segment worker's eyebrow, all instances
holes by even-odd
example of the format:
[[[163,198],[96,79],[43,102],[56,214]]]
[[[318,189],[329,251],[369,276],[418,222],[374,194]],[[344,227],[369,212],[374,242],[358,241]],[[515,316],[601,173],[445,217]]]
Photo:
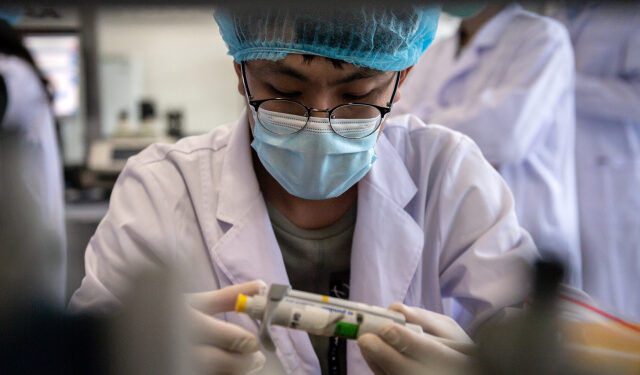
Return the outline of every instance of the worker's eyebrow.
[[[289,76],[303,82],[310,82],[309,78],[307,77],[301,72],[278,61],[269,63],[265,66],[265,70],[269,73],[276,74],[281,74]]]
[[[356,80],[375,77],[383,74],[383,71],[368,68],[359,68],[358,70],[351,74],[334,82],[334,84],[343,84],[351,82]]]
[[[306,75],[298,70],[279,61],[270,62],[264,66],[266,73],[277,74],[283,74],[303,82],[309,82],[310,80]],[[385,72],[379,70],[363,67],[350,74],[333,82],[333,84],[343,84],[362,79],[376,77],[384,74]]]

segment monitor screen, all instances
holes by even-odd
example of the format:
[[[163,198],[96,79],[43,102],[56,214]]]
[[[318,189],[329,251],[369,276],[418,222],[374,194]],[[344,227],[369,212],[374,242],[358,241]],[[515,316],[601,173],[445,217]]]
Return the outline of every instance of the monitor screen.
[[[54,91],[54,111],[56,116],[60,117],[76,115],[79,104],[79,36],[74,34],[26,34],[24,38],[24,42],[40,69],[50,82]]]

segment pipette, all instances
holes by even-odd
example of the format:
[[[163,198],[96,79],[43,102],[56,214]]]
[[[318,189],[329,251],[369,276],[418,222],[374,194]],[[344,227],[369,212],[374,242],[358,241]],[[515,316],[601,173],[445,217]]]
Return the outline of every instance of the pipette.
[[[270,325],[276,325],[301,330],[317,335],[355,339],[366,333],[372,333],[377,334],[384,325],[391,323],[397,323],[419,334],[428,335],[438,341],[459,351],[466,352],[473,350],[473,345],[433,336],[423,332],[422,327],[415,324],[407,323],[404,315],[398,312],[357,302],[294,290],[288,285],[272,284],[267,295],[248,296],[240,294],[237,299],[235,310],[241,313],[245,313],[253,318],[261,321],[260,332],[260,339],[264,347],[273,351],[275,347],[270,332]]]

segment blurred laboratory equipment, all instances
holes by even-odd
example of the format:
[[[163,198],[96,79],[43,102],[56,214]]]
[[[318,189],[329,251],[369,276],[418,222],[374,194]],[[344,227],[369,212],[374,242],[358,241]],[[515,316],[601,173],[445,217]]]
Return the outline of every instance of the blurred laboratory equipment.
[[[166,136],[156,114],[156,105],[152,100],[146,99],[139,102],[140,120],[136,131],[132,131],[133,127],[128,121],[128,116],[122,115],[127,112],[121,112],[118,123],[112,137],[99,139],[91,143],[87,160],[87,168],[92,178],[91,185],[104,188],[110,191],[115,183],[118,176],[129,158],[137,154],[149,146],[156,143],[173,143],[178,139]]]
[[[126,137],[109,138],[96,141],[91,144],[87,161],[88,170],[95,174],[94,185],[111,189],[118,175],[124,167],[128,159],[152,144],[159,143],[174,143],[176,139],[162,136],[158,137],[150,136],[130,136]]]
[[[606,374],[637,374],[640,370],[640,326],[631,324],[604,312],[593,305],[588,296],[576,289],[561,284],[563,269],[559,263],[549,262],[538,262],[536,268],[534,292],[528,308],[516,311],[498,323],[486,325],[477,335],[479,350],[476,366],[479,374],[495,375],[508,374]]]
[[[173,137],[177,139],[181,139],[184,135],[183,116],[183,112],[179,110],[173,110],[167,112],[167,136]]]
[[[118,120],[115,126],[112,136],[118,138],[133,136],[132,135],[134,131],[131,123],[129,119],[129,114],[127,110],[122,110],[118,116]]]
[[[150,100],[144,100],[139,103],[140,111],[140,127],[139,132],[140,136],[153,137],[159,135],[160,131],[160,126],[156,114],[156,107],[154,102]]]
[[[569,2],[551,14],[566,25],[569,32],[575,53],[576,81],[575,85],[577,118],[576,155],[583,267],[584,289],[600,303],[629,318],[640,322],[640,232],[640,114],[640,5],[636,2],[619,3],[603,2]]]

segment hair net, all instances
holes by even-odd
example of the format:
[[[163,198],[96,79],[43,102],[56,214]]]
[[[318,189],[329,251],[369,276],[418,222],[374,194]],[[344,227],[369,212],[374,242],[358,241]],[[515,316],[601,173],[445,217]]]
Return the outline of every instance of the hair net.
[[[221,34],[229,49],[229,53],[237,62],[258,59],[279,60],[290,54],[303,54],[318,55],[384,71],[399,71],[414,65],[435,37],[440,9],[436,6],[408,6],[395,8],[368,7],[325,10],[312,9],[254,8],[221,8],[216,11],[214,17],[219,26]]]

